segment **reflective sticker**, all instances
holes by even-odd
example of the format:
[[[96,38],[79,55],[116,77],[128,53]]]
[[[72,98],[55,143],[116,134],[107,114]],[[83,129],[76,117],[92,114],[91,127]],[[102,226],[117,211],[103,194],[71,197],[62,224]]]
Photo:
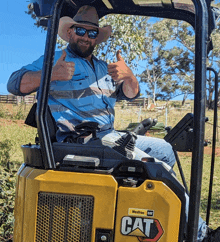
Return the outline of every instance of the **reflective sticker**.
[[[160,223],[157,219],[153,219],[140,217],[132,217],[126,216],[122,218],[121,223],[121,234],[127,236],[136,236],[140,242],[146,242],[150,241],[155,242],[159,240],[163,234],[164,232],[162,227]]]

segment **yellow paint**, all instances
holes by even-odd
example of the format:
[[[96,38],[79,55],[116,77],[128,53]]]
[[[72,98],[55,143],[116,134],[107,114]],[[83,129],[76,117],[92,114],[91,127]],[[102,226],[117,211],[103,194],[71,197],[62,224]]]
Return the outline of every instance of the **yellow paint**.
[[[163,183],[159,181],[150,181],[146,181],[140,186],[136,188],[119,187],[118,192],[118,197],[116,219],[115,241],[118,242],[138,242],[138,239],[134,239],[134,236],[122,235],[121,230],[121,226],[122,218],[126,216],[131,217],[135,217],[143,219],[157,219],[160,223],[164,231],[164,233],[159,240],[161,242],[178,241],[179,228],[181,209],[181,202],[174,192],[171,190]],[[137,212],[138,211],[146,212],[148,210],[154,210],[154,217],[146,217],[132,214],[128,212],[131,212],[131,208],[135,208]],[[147,183],[151,182],[154,188],[148,189],[147,187]],[[130,235],[136,234],[131,229]]]
[[[17,223],[14,232],[14,242],[34,242],[36,237],[35,233],[36,227],[38,196],[38,192],[45,192],[65,194],[89,195],[94,197],[94,209],[93,220],[92,241],[95,241],[95,228],[114,229],[115,205],[116,201],[117,183],[113,177],[109,175],[92,174],[57,171],[48,170],[48,171],[30,168],[25,168],[18,176],[19,183],[18,188],[18,198],[16,202],[16,211],[15,216]],[[61,215],[61,221],[55,221],[54,227],[58,227],[63,219]],[[46,216],[47,208],[42,208]],[[72,213],[77,213],[77,207],[74,211],[69,211]],[[56,213],[60,212],[60,208],[56,208]],[[63,231],[61,227],[61,235]],[[43,226],[47,226],[47,224]]]
[[[116,180],[110,175],[106,175],[87,173],[68,172],[36,169],[28,167],[23,167],[18,174],[18,179],[16,196],[15,219],[14,242],[44,242],[48,241],[48,232],[50,224],[52,224],[50,235],[53,241],[61,241],[64,234],[64,222],[68,219],[69,223],[66,229],[68,233],[68,240],[78,242],[77,238],[81,232],[80,224],[85,224],[81,212],[80,204],[70,206],[67,214],[62,206],[55,204],[52,210],[46,205],[38,206],[38,201],[39,193],[55,194],[87,196],[93,197],[94,205],[93,213],[91,242],[95,242],[95,234],[96,228],[114,230],[115,232],[115,242],[138,242],[137,236],[142,236],[147,232],[138,227],[130,231],[130,236],[121,235],[121,222],[123,217],[127,217],[138,218],[136,225],[141,221],[148,222],[158,220],[163,229],[164,233],[159,240],[161,242],[174,241],[178,241],[179,227],[181,207],[181,203],[179,199],[166,185],[159,181],[146,180],[142,185],[136,188],[124,187],[118,187]],[[37,220],[44,222],[37,224],[39,233],[36,236],[37,208],[41,217]],[[51,211],[55,214],[54,220],[50,223]],[[153,217],[148,215],[148,210],[153,212]],[[152,184],[149,190],[147,186],[148,182]]]

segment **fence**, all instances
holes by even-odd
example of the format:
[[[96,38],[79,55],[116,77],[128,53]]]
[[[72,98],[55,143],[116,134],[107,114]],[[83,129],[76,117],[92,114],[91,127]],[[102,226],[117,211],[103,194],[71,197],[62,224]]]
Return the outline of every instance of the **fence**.
[[[124,100],[122,101],[117,102],[116,105],[117,106],[123,106],[121,105],[130,106],[142,107],[145,108],[148,104],[148,99],[146,98],[138,98],[130,102]]]
[[[34,95],[21,96],[9,95],[0,95],[0,103],[18,104],[21,103],[29,104],[33,104],[36,100],[36,96]],[[143,107],[145,108],[148,104],[148,99],[146,98],[138,98],[130,102],[124,101],[117,102],[117,105],[123,105],[123,104],[127,106],[132,106]]]
[[[21,96],[9,95],[0,95],[0,103],[16,104],[18,105],[19,103],[32,104],[36,101],[36,96],[34,95]]]

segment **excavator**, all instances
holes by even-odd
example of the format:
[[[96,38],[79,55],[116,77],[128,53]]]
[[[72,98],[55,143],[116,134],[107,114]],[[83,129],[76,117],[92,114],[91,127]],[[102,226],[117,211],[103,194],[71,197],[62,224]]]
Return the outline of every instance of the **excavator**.
[[[206,60],[208,51],[212,48],[211,34],[215,27],[216,15],[210,0],[32,0],[30,5],[39,20],[41,26],[47,27],[47,33],[41,82],[34,114],[39,139],[33,144],[29,143],[22,146],[24,161],[17,174],[15,209],[14,242],[104,242],[181,242],[185,241],[192,242],[197,241],[197,237],[202,176],[204,142],[206,95]],[[82,5],[89,5],[95,7],[100,18],[112,14],[138,15],[173,19],[187,22],[195,29],[195,60],[194,113],[186,116],[166,135],[166,140],[171,143],[175,150],[186,150],[192,152],[189,212],[187,222],[185,213],[186,199],[186,187],[178,180],[170,167],[152,157],[147,157],[142,160],[136,160],[133,154],[135,143],[135,135],[145,127],[138,127],[133,131],[129,131],[116,142],[109,142],[102,141],[96,137],[96,127],[94,123],[80,125],[76,127],[84,137],[88,132],[95,140],[88,144],[83,144],[79,136],[74,143],[60,143],[56,141],[56,126],[48,108],[48,96],[59,21],[62,16],[74,16]],[[152,126],[151,122],[142,126]]]

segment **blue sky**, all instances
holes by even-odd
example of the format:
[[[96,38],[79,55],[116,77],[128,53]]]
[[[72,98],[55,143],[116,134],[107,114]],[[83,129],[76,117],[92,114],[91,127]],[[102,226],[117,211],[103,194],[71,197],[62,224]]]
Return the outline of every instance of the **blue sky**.
[[[1,76],[0,81],[0,95],[9,94],[7,90],[7,82],[11,74],[15,71],[19,69],[23,66],[31,63],[42,55],[44,54],[45,45],[46,37],[46,31],[44,31],[40,28],[38,28],[34,25],[35,21],[31,18],[32,17],[24,12],[27,11],[27,7],[30,2],[26,0],[5,0],[1,2],[0,15],[0,72]],[[141,89],[143,94],[145,89],[144,84],[141,84]]]
[[[0,94],[8,94],[7,87],[7,82],[11,74],[15,71],[39,58],[44,52],[46,36],[46,32],[39,28],[34,25],[35,21],[26,13],[29,2],[28,0],[4,0],[1,2],[0,13],[0,72],[1,76],[0,81]],[[141,93],[145,94],[145,85],[141,83]]]
[[[20,0],[6,0],[1,1],[0,14],[0,72],[1,76],[0,81],[0,94],[8,94],[6,86],[11,73],[25,65],[31,63],[41,55],[44,53],[45,42],[46,38],[46,32],[42,32],[42,30],[34,25],[34,20],[27,14],[25,14],[29,2]]]

